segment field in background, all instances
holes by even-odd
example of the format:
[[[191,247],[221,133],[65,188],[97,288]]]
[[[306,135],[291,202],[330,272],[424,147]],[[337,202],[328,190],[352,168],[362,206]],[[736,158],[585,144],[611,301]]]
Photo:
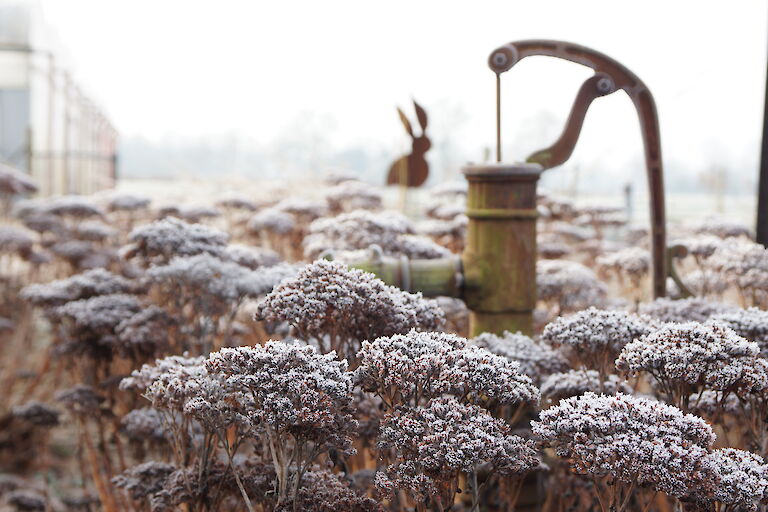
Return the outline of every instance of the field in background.
[[[172,180],[124,179],[117,183],[118,191],[140,193],[149,196],[159,204],[174,203],[213,203],[218,196],[229,194],[245,195],[251,198],[267,200],[279,199],[289,195],[303,195],[308,198],[319,197],[320,186],[314,181],[283,182],[244,180]],[[670,224],[697,223],[708,217],[714,216],[745,224],[755,229],[756,194],[734,194],[718,196],[704,193],[673,193],[666,196],[667,216]],[[577,206],[594,205],[625,207],[627,202],[621,193],[609,194],[580,194],[572,199]],[[633,195],[630,219],[631,224],[642,225],[649,221],[648,198],[644,191],[638,191]],[[424,210],[424,206],[428,201],[427,188],[407,191],[405,212],[412,216]],[[383,188],[385,208],[402,210],[403,199],[401,191],[394,187]],[[557,190],[547,189],[550,193],[569,199],[569,194],[560,194]]]

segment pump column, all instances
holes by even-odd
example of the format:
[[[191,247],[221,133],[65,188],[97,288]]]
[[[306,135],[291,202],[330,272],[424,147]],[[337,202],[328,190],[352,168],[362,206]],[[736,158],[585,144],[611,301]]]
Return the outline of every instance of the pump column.
[[[542,168],[537,164],[483,164],[464,167],[463,172],[468,182],[467,209],[466,214],[469,219],[466,244],[462,258],[465,277],[464,299],[470,311],[470,335],[475,336],[483,332],[501,333],[506,330],[531,335],[533,331],[533,312],[536,302],[536,264],[537,256],[536,233],[536,187]]]

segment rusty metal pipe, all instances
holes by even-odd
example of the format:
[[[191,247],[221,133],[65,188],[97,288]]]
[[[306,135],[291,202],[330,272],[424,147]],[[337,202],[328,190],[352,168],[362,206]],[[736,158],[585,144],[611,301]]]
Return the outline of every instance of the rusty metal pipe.
[[[450,257],[435,259],[410,259],[406,257],[399,257],[383,256],[379,250],[373,250],[364,258],[357,260],[344,260],[348,266],[372,273],[387,284],[394,286],[409,292],[420,292],[429,297],[445,296],[450,297],[461,297],[463,280],[462,267],[462,261],[458,255]]]
[[[462,170],[468,182],[467,209],[466,214],[469,219],[465,248],[462,258],[464,270],[464,299],[470,311],[470,335],[475,336],[483,332],[501,333],[506,331],[533,334],[532,314],[536,303],[536,223],[537,219],[536,198],[536,187],[542,168],[537,164],[484,164],[467,166]]]

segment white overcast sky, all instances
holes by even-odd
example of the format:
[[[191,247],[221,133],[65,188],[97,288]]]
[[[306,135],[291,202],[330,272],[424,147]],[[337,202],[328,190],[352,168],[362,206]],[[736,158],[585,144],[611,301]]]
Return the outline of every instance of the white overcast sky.
[[[665,160],[704,167],[713,163],[733,166],[747,180],[753,180],[761,129],[766,66],[768,11],[765,0],[523,1],[389,1],[80,0],[42,0],[43,11],[72,56],[80,82],[105,108],[122,134],[158,139],[234,133],[267,144],[304,112],[331,113],[335,119],[329,137],[338,147],[374,141],[391,146],[404,143],[394,108],[413,96],[429,108],[433,138],[452,138],[470,161],[494,141],[494,79],[486,64],[487,54],[498,45],[517,39],[546,38],[568,40],[598,49],[624,63],[647,83],[658,101]],[[577,88],[591,72],[576,65],[543,57],[525,61],[504,76],[504,122],[510,158],[523,159],[530,151],[549,144],[562,126]],[[588,115],[584,136],[573,158],[584,165],[621,166],[641,157],[639,132],[630,101],[621,93],[598,101]],[[546,130],[536,119],[550,119]]]

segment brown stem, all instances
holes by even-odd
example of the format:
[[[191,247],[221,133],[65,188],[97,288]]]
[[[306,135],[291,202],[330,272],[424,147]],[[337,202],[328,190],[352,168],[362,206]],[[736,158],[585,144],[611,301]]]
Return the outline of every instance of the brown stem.
[[[236,483],[240,491],[247,508],[249,512],[255,512],[252,504],[249,498],[239,477],[238,471],[236,469],[233,462],[233,456],[228,439],[227,439],[226,435],[219,435],[224,445],[228,458],[231,470],[232,470]]]

